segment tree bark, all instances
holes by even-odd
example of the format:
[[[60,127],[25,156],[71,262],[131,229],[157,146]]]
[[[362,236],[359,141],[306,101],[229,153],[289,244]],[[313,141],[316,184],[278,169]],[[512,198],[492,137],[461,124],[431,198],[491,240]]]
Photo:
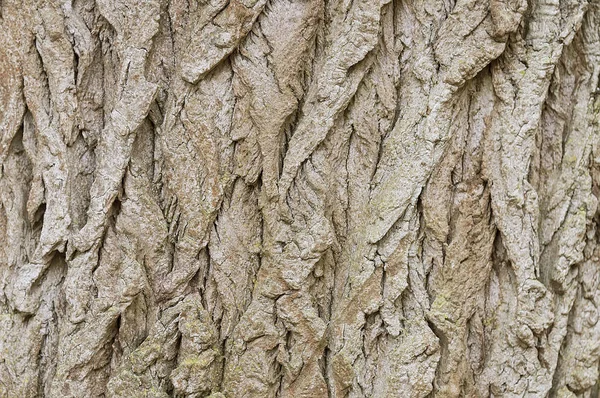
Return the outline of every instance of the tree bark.
[[[563,0],[1,0],[0,19],[0,397],[121,397],[125,398],[414,397],[599,397],[600,308],[600,147],[600,0]]]

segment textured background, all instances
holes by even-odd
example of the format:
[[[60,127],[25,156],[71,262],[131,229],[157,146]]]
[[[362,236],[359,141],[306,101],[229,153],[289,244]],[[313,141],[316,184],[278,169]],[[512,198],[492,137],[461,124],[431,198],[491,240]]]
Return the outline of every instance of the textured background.
[[[600,344],[600,242],[598,200],[600,193],[600,87],[600,0],[1,0],[0,19],[0,398],[120,397],[127,398],[206,397],[221,398],[320,397],[598,397]]]

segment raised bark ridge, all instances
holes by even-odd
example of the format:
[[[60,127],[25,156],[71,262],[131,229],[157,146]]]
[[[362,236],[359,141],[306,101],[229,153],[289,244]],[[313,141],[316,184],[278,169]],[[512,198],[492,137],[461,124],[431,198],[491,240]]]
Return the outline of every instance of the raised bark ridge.
[[[215,398],[324,397],[596,397],[600,392],[600,240],[598,202],[600,194],[600,2],[596,0],[381,0],[325,1],[317,0],[97,0],[3,0],[0,7],[0,397],[210,397]]]

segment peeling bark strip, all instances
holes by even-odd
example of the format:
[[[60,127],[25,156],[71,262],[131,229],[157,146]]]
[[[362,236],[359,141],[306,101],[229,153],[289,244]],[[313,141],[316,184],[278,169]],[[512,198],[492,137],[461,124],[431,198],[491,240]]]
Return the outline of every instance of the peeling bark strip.
[[[600,0],[332,0],[61,0],[0,1],[0,398],[97,397],[327,398],[392,397],[402,398],[515,397],[591,398],[600,396]]]

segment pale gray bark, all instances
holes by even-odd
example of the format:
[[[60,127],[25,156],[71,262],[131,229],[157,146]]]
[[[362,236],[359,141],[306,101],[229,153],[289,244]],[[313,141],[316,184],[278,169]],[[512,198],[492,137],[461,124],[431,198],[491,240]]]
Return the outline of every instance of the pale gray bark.
[[[210,397],[215,398],[326,397],[599,397],[600,211],[600,0],[561,0],[1,0],[0,11],[0,397]]]

